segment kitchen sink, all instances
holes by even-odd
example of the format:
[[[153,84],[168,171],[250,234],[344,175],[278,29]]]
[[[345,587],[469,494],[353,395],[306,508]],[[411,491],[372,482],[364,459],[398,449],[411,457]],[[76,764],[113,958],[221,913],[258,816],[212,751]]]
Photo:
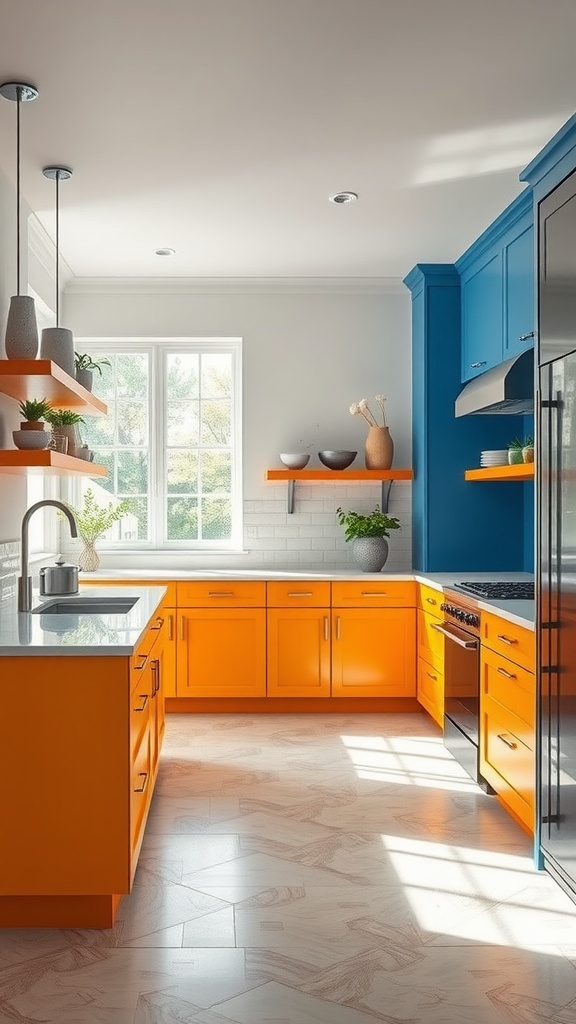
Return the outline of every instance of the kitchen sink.
[[[64,600],[60,599],[49,601],[32,610],[36,614],[60,615],[99,614],[125,614],[133,608],[137,601],[138,597],[112,597],[108,598],[98,597],[71,597]]]

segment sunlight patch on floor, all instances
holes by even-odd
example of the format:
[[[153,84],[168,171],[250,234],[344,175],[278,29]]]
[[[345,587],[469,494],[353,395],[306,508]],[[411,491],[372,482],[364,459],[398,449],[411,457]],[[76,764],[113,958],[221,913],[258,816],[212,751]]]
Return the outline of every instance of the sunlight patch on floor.
[[[445,748],[441,737],[409,737],[355,736],[341,735],[342,740],[359,779],[465,792],[477,791],[479,789]]]

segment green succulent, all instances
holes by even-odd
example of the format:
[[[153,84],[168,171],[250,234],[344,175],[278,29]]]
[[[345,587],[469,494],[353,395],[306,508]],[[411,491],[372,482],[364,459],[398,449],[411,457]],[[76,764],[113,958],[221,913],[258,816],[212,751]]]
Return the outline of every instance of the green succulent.
[[[53,411],[50,403],[45,399],[26,400],[19,403],[19,409],[23,419],[29,421],[40,421],[45,418],[48,419],[49,413]]]
[[[46,418],[53,427],[69,425],[73,425],[85,422],[82,416],[70,409],[65,409],[53,410],[53,409],[46,413]]]

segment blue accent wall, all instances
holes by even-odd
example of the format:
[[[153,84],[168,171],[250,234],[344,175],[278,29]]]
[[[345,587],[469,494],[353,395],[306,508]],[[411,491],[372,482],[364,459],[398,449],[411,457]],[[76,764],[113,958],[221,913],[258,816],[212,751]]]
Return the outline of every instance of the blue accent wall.
[[[471,482],[464,479],[464,470],[479,466],[481,449],[506,448],[508,440],[524,430],[523,418],[516,416],[469,416],[456,419],[454,412],[455,399],[460,390],[461,338],[460,278],[455,266],[422,264],[415,266],[404,282],[412,293],[413,391],[413,567],[422,571],[519,571],[525,568],[526,556],[525,483]]]

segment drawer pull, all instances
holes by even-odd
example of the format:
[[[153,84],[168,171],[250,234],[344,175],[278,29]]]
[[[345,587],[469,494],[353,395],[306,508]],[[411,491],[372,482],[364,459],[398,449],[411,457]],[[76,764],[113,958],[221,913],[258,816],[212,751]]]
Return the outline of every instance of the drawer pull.
[[[324,616],[324,640],[327,641],[329,640],[329,620],[328,616]]]
[[[517,743],[507,739],[504,734],[498,734],[498,739],[500,739],[508,748],[513,750],[517,748]]]
[[[518,640],[515,638],[511,638],[504,635],[497,635],[497,639],[510,646],[518,643]]]
[[[498,667],[497,670],[498,673],[509,679],[515,679],[517,678],[515,674],[511,673],[500,667]]]
[[[146,788],[148,780],[148,774],[149,773],[145,772],[138,773],[138,777],[143,780],[141,786],[134,788],[134,793],[143,793]]]
[[[470,368],[478,368],[484,365],[486,365],[487,360],[481,360],[483,361],[472,362],[474,363],[470,364]]]
[[[151,669],[153,682],[152,697],[159,691],[160,687],[159,678],[160,680],[159,663],[159,659],[154,659],[151,663]]]
[[[157,617],[156,620],[157,625],[150,627],[151,630],[156,631],[157,631],[161,629],[164,622],[164,619],[161,617]]]
[[[433,605],[436,605],[437,603],[438,602],[434,599],[430,597],[427,597],[426,599],[427,603],[429,603]]]
[[[168,638],[170,641],[173,640],[174,636],[173,628],[174,624],[174,617],[171,613],[168,617]]]
[[[301,598],[310,597],[314,596],[312,592],[303,592],[305,591],[299,592],[294,591],[292,592],[288,592],[287,597],[296,597]]]
[[[341,620],[340,616],[336,616],[336,640],[339,641],[341,637]]]
[[[525,334],[519,336],[519,341],[522,342],[535,337],[535,333],[536,332],[532,331]]]
[[[183,614],[180,618],[180,638],[182,641],[186,639],[185,632],[185,620]]]
[[[134,707],[133,710],[135,712],[143,712],[146,708],[148,702],[149,694],[138,694],[142,701],[141,707]]]
[[[387,592],[367,592],[363,591],[362,593],[362,597],[382,597],[387,596]]]
[[[218,598],[223,597],[234,597],[234,591],[223,591],[213,592],[209,591],[208,594],[209,597],[214,597]]]
[[[437,680],[438,676],[430,672],[427,672],[427,676],[432,679],[435,680]]]
[[[135,670],[140,671],[144,669],[146,665],[148,659],[148,655],[141,655],[139,656],[141,663],[139,664],[134,666]]]

